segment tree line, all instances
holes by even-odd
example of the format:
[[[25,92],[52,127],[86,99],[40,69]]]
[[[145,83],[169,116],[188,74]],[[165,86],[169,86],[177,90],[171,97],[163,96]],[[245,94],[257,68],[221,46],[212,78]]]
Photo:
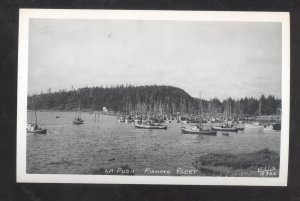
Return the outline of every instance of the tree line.
[[[70,90],[71,91],[62,90],[52,93],[50,89],[45,93],[28,96],[28,109],[61,110],[74,110],[79,107],[82,109],[95,111],[96,110],[101,110],[105,106],[109,111],[128,113],[143,113],[168,114],[183,113],[187,114],[210,113],[214,114],[227,112],[231,115],[237,115],[241,116],[250,115],[268,115],[277,114],[279,109],[281,108],[281,100],[271,95],[267,97],[264,95],[257,99],[252,97],[247,97],[239,99],[235,99],[229,98],[225,100],[221,101],[217,98],[206,100],[192,97],[182,89],[176,87],[151,85],[147,86],[120,85],[113,87],[88,87]]]

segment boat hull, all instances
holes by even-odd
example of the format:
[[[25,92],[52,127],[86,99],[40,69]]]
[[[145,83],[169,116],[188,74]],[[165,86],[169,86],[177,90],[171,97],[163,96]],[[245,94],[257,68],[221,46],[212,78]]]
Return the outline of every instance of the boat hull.
[[[47,133],[47,129],[37,129],[39,130],[34,130],[30,131],[32,130],[27,130],[27,133],[38,134],[46,134]]]
[[[264,127],[265,126],[255,125],[249,124],[245,124],[245,129],[262,129],[263,131]]]
[[[273,130],[277,131],[281,130],[281,123],[273,123],[272,128],[273,126]]]
[[[213,129],[211,130],[217,131],[221,131],[234,132],[238,132],[239,129],[237,128],[225,128],[227,127],[223,128],[225,127],[215,126],[210,127]]]
[[[82,121],[73,121],[74,126],[75,125],[80,125],[85,123]]]
[[[163,125],[155,125],[151,126],[153,125],[139,124],[135,124],[135,128],[144,129],[167,129],[167,126]]]
[[[185,128],[181,128],[182,133],[185,134],[191,134],[206,135],[217,135],[217,131],[209,130],[193,130]]]

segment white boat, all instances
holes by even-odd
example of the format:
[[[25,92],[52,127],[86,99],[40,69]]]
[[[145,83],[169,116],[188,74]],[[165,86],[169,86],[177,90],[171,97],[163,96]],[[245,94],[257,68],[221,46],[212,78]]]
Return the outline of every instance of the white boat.
[[[33,123],[29,123],[28,125],[27,123],[27,127],[26,129],[27,133],[41,134],[45,134],[47,133],[47,129],[43,129],[39,127],[38,126],[37,124]]]
[[[264,131],[264,126],[258,124],[260,123],[257,122],[252,124],[246,123],[244,127],[245,127],[245,130],[251,130],[256,131],[254,130],[260,131]]]
[[[130,123],[134,122],[134,119],[127,119],[126,117],[125,122],[126,123]]]
[[[27,126],[26,131],[27,133],[40,134],[45,134],[47,133],[47,129],[42,129],[42,128],[38,126],[37,120],[37,116],[36,111],[35,109],[35,123],[28,123]]]
[[[271,125],[269,126],[264,127],[264,131],[267,132],[272,132],[273,130],[273,126]]]

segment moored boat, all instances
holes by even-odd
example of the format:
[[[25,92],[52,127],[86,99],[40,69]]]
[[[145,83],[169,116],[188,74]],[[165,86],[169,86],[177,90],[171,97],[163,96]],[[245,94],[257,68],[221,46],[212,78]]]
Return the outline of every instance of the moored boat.
[[[238,132],[239,129],[235,127],[230,127],[226,125],[222,125],[220,126],[211,126],[212,130],[217,131],[221,131],[234,132]]]
[[[184,134],[193,134],[208,135],[217,135],[217,131],[215,131],[208,129],[203,129],[202,127],[196,126],[192,126],[191,128],[181,127],[181,132]]]
[[[42,128],[38,126],[37,119],[36,109],[34,110],[35,112],[35,123],[28,123],[27,126],[26,131],[27,133],[40,134],[45,134],[47,133],[47,129],[42,129]]]
[[[229,133],[227,132],[222,132],[222,135],[225,136],[229,136]]]
[[[256,122],[251,124],[247,123],[245,125],[245,129],[264,129],[264,126],[258,124],[260,123]]]
[[[45,134],[47,133],[47,129],[43,129],[38,126],[37,124],[33,123],[29,123],[28,125],[27,123],[27,127],[26,129],[27,133],[40,134]]]
[[[79,117],[77,117],[77,119],[76,117],[74,121],[73,119],[73,124],[76,125],[84,124],[84,120],[83,120]]]
[[[84,124],[84,120],[82,119],[81,118],[80,104],[79,103],[78,113],[78,117],[76,113],[75,115],[75,119],[73,121],[74,126],[75,125],[79,125]]]
[[[158,124],[144,123],[140,123],[142,124],[135,123],[134,126],[135,124],[135,128],[146,129],[167,129],[167,126],[166,125]]]
[[[281,130],[281,123],[274,123],[272,124],[273,130],[277,131]]]
[[[270,126],[265,126],[264,128],[264,132],[269,132],[273,131],[273,129],[272,125],[268,125]]]

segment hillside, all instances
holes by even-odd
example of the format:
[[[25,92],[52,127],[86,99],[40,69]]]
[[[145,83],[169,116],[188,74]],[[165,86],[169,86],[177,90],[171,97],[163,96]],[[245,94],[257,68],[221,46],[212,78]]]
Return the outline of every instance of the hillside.
[[[34,106],[38,109],[68,110],[77,109],[79,105],[83,109],[98,110],[102,110],[103,107],[107,107],[109,110],[116,111],[121,111],[123,112],[137,110],[142,112],[146,111],[159,112],[165,111],[166,112],[174,112],[178,110],[185,111],[189,108],[193,108],[193,111],[197,105],[197,101],[183,90],[175,87],[167,86],[159,86],[153,85],[151,86],[138,86],[136,87],[132,86],[102,87],[82,88],[77,90],[56,92],[30,96],[28,98],[28,109],[33,109]]]
[[[87,87],[69,91],[63,90],[57,92],[28,96],[28,109],[65,110],[76,110],[79,106],[84,110],[101,110],[104,106],[110,111],[146,113],[166,113],[170,114],[178,112],[182,113],[197,114],[199,113],[200,103],[201,105],[202,112],[217,113],[223,113],[226,109],[230,115],[258,115],[259,100],[251,97],[249,98],[246,97],[238,100],[229,99],[222,102],[216,98],[209,100],[202,100],[192,97],[182,89],[175,87],[158,85],[142,86],[121,85],[114,87]],[[276,114],[278,109],[281,108],[281,100],[270,95],[266,98],[263,94],[260,98],[262,106],[261,109],[261,114],[264,115]]]

